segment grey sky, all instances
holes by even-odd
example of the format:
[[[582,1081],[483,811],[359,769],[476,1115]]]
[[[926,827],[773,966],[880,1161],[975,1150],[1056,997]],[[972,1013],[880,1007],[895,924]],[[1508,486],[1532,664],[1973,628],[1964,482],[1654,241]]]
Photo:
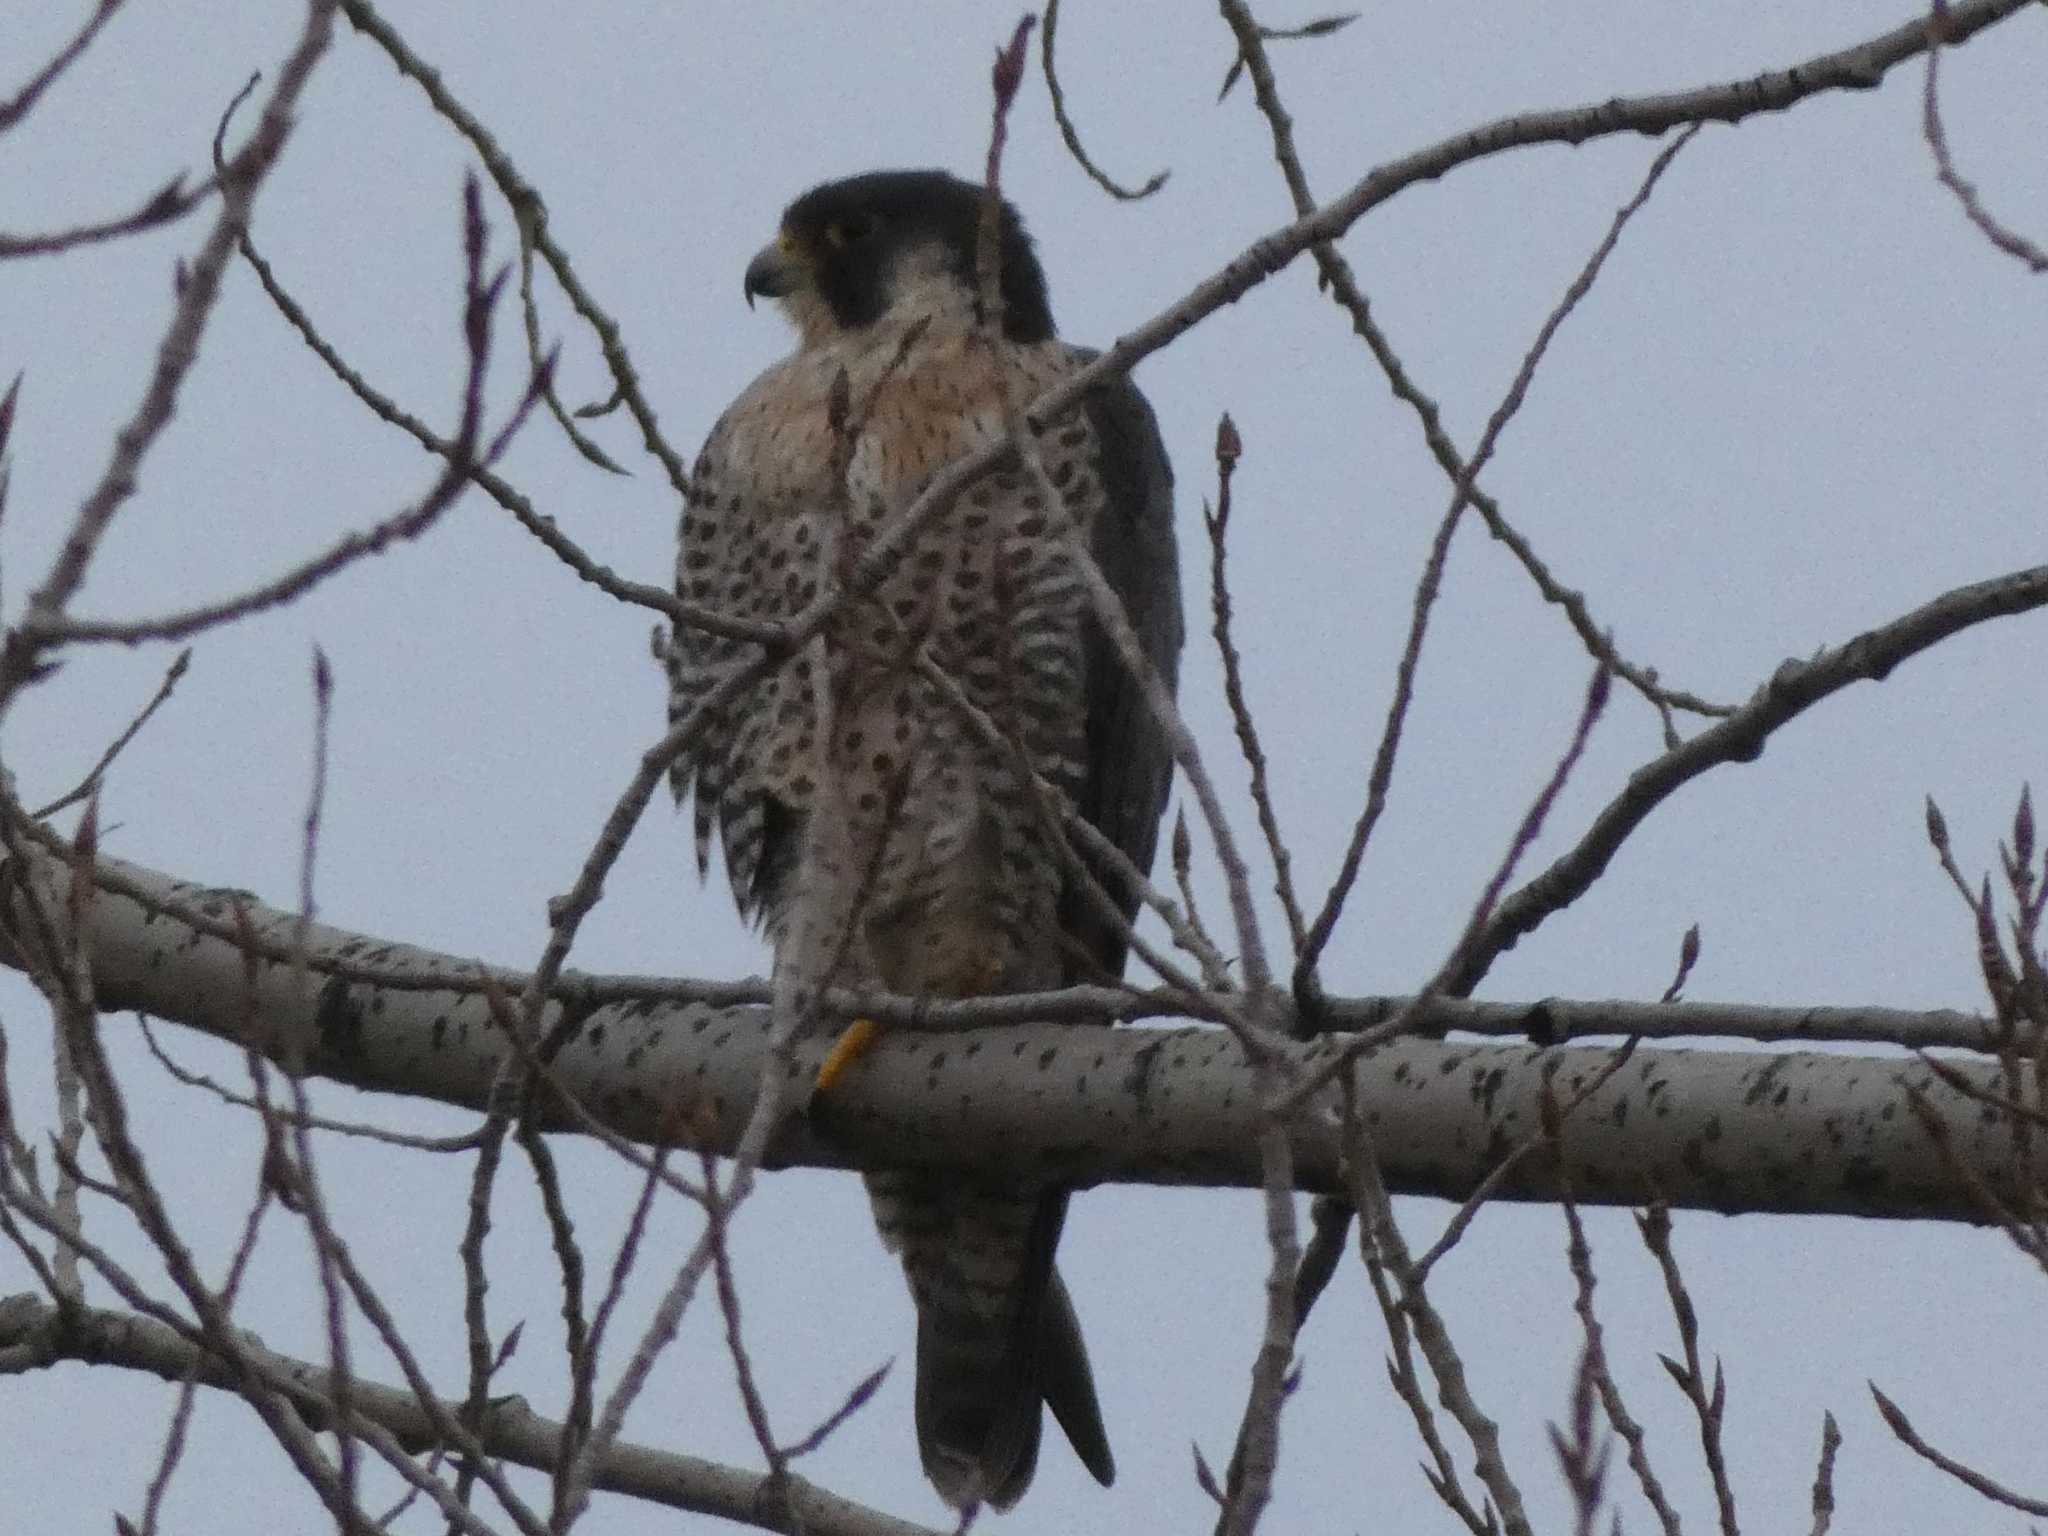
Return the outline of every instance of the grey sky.
[[[1685,151],[1556,345],[1485,483],[1631,658],[1719,700],[1950,587],[2040,559],[2048,290],[1975,234],[1931,174],[1914,64],[1879,89],[1704,133]],[[662,714],[646,619],[581,586],[495,508],[473,496],[425,541],[351,571],[292,608],[205,638],[175,699],[111,780],[105,847],[156,867],[290,901],[310,758],[310,646],[326,648],[338,677],[319,905],[328,921],[518,965]],[[618,320],[670,437],[689,454],[724,402],[790,344],[775,316],[740,303],[740,273],[788,198],[817,180],[875,166],[937,164],[973,175],[986,145],[988,57],[1017,14],[1002,6],[397,6],[390,16],[549,198],[552,229]],[[1691,921],[1704,929],[1698,998],[1977,1006],[1969,923],[1924,846],[1921,795],[1941,800],[1966,871],[1989,867],[2020,782],[2041,770],[2046,623],[2038,616],[1978,629],[1789,728],[1755,765],[1711,774],[1653,817],[1591,894],[1499,964],[1483,996],[1656,996]],[[1422,555],[1449,494],[1416,429],[1302,262],[1138,369],[1177,464],[1192,631],[1184,703],[1215,768],[1241,784],[1206,634],[1199,514],[1220,410],[1243,430],[1234,549],[1245,660],[1303,886],[1320,891],[1355,814]],[[1991,1233],[1926,1225],[1690,1216],[1677,1233],[1707,1337],[1729,1369],[1731,1466],[1756,1529],[1801,1527],[1823,1408],[1843,1420],[1839,1530],[2004,1528],[1888,1440],[1862,1387],[1873,1376],[1945,1445],[2022,1484],[2039,1468],[2041,1282]],[[1113,205],[1067,159],[1035,71],[1014,122],[1005,184],[1037,237],[1063,334],[1100,345],[1148,317],[1289,212],[1247,89],[1216,104],[1230,34],[1202,7],[1077,5],[1061,22],[1065,87],[1094,155],[1125,180],[1173,169],[1154,201]],[[1397,154],[1499,115],[1753,75],[1899,23],[1894,4],[1372,8],[1335,39],[1274,48],[1313,186],[1326,197]],[[237,267],[177,419],[105,547],[78,611],[148,614],[235,590],[420,494],[434,465],[351,403]],[[1453,554],[1389,815],[1327,964],[1336,991],[1406,991],[1432,971],[1569,729],[1590,664],[1507,555],[1467,525]],[[1076,1201],[1061,1256],[1087,1332],[1121,1476],[1105,1494],[1050,1440],[1031,1496],[997,1530],[1149,1531],[1205,1521],[1187,1445],[1227,1458],[1262,1307],[1260,1212],[1247,1195],[1123,1188]],[[377,51],[342,27],[256,217],[257,241],[332,338],[373,381],[443,427],[459,402],[459,144]],[[1344,244],[1404,358],[1468,448],[1540,324],[1656,151],[1636,138],[1505,155],[1402,193]],[[937,1522],[909,1429],[910,1306],[851,1180],[790,1173],[771,1177],[736,1232],[750,1335],[781,1431],[797,1435],[880,1360],[901,1359],[884,1393],[804,1469],[844,1494]],[[0,378],[25,373],[1,552],[9,616],[42,570],[138,390],[198,224],[0,273]],[[0,153],[0,229],[52,228],[127,207],[173,171],[202,169],[218,112],[254,67],[275,70],[298,7],[133,7]],[[1447,1529],[1380,1364],[1385,1343],[1354,1264],[1310,1324],[1270,1530]],[[1564,1414],[1577,1342],[1556,1212],[1504,1207],[1487,1212],[1437,1282],[1469,1367],[1546,1524],[1564,1509],[1542,1426]],[[105,1529],[110,1507],[138,1509],[172,1394],[146,1380],[72,1368],[0,1381],[0,1506],[23,1531]],[[451,1386],[462,1369],[456,1253],[468,1165],[338,1143],[322,1153],[337,1222]],[[664,804],[636,836],[575,956],[582,967],[736,977],[765,964]],[[2048,239],[2048,25],[2029,13],[1944,60],[1950,140],[1992,208]],[[665,580],[676,512],[660,472],[617,418],[591,426],[631,478],[585,468],[548,423],[529,428],[506,471],[597,556],[640,580]],[[157,1172],[216,1274],[253,1183],[255,1134],[149,1064],[129,1020],[108,1020]],[[1626,1216],[1591,1217],[1613,1361],[1688,1520],[1712,1519],[1690,1426],[1653,1355],[1676,1338]],[[14,712],[2,746],[31,803],[67,788],[157,682],[167,650],[85,652]],[[168,1528],[233,1534],[321,1520],[239,1403],[204,1401]],[[554,1268],[522,1174],[508,1166],[492,1248],[493,1321],[528,1320],[506,1387],[559,1412]],[[628,1427],[634,1438],[752,1464],[711,1307],[699,1306]],[[303,1243],[280,1226],[248,1290],[244,1320],[278,1350],[319,1352],[318,1295]],[[1659,742],[1651,712],[1620,694],[1538,852],[1560,848]],[[48,1123],[47,1030],[34,992],[10,975],[0,985],[23,1118]],[[611,1160],[564,1143],[582,1230],[604,1252],[636,1187]],[[6,86],[68,33],[79,7],[16,7],[0,24]],[[545,287],[568,399],[606,392],[594,346]],[[332,1112],[454,1131],[462,1115],[315,1086]],[[515,309],[504,310],[495,400],[522,380]],[[237,1081],[231,1055],[165,1030],[182,1060]],[[672,1530],[675,1516],[611,1505],[606,1531]],[[679,1254],[690,1224],[671,1212],[650,1255]],[[1416,1200],[1402,1210],[1425,1242],[1447,1212]],[[510,217],[493,203],[494,251],[512,252]],[[0,1295],[29,1283],[7,1249]]]

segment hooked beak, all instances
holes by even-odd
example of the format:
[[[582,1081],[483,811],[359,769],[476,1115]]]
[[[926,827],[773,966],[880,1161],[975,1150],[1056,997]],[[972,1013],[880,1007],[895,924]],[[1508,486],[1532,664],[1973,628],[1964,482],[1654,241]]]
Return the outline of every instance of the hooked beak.
[[[807,270],[792,240],[784,233],[754,256],[746,269],[743,290],[748,306],[752,307],[755,297],[780,298],[795,292],[806,280]]]

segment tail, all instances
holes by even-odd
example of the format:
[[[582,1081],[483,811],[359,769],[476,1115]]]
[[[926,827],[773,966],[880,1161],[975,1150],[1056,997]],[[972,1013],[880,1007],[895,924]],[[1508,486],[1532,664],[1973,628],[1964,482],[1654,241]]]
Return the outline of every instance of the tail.
[[[1077,1317],[1052,1261],[1067,1203],[1066,1191],[1034,1192],[1022,1198],[939,1187],[927,1176],[888,1174],[869,1178],[884,1238],[901,1251],[918,1309],[915,1411],[924,1471],[945,1500],[959,1509],[981,1502],[1006,1510],[1027,1490],[1035,1469],[1045,1407],[1050,1407],[1079,1458],[1101,1484],[1113,1483],[1115,1470]]]

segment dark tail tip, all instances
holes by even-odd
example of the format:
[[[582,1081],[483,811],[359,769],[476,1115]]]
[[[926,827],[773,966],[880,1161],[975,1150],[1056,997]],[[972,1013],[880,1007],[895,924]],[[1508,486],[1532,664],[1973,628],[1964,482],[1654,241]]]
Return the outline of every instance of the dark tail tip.
[[[959,1509],[984,1501],[999,1510],[1009,1508],[1026,1492],[1035,1471],[1045,1407],[1050,1407],[1081,1461],[1101,1485],[1111,1485],[1116,1474],[1078,1322],[1063,1283],[1052,1273],[1035,1308],[1029,1309],[1007,1340],[991,1341],[985,1321],[976,1326],[932,1307],[921,1310],[918,1336],[916,1406],[919,1444],[926,1473],[944,1499]]]

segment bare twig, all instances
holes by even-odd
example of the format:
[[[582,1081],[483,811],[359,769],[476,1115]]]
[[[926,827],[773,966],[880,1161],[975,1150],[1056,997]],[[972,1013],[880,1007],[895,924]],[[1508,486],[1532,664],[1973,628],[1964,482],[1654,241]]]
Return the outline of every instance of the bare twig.
[[[1988,1499],[2032,1516],[2048,1517],[2048,1499],[2026,1496],[2010,1489],[1932,1446],[1917,1431],[1900,1408],[1873,1383],[1867,1383],[1879,1412],[1894,1435],[1905,1445],[1928,1462]]]
[[[1567,1178],[1561,1178],[1561,1207],[1568,1229],[1567,1259],[1575,1284],[1575,1308],[1585,1340],[1581,1379],[1591,1384],[1610,1423],[1626,1445],[1628,1465],[1667,1536],[1680,1536],[1682,1525],[1651,1465],[1645,1432],[1629,1411],[1604,1352],[1604,1332],[1594,1304],[1596,1276],[1584,1227]],[[1562,1161],[1561,1133],[1565,1113],[1550,1114],[1546,1087],[1546,1132]]]
[[[1699,1351],[1697,1316],[1672,1247],[1669,1209],[1658,1203],[1636,1217],[1643,1242],[1660,1265],[1684,1352],[1683,1363],[1660,1354],[1659,1359],[1693,1407],[1699,1430],[1704,1460],[1714,1489],[1722,1536],[1739,1536],[1735,1505],[1722,1448],[1726,1398],[1724,1373],[1718,1358],[1710,1387]]]
[[[467,1391],[461,1409],[464,1425],[473,1431],[479,1426],[488,1403],[497,1355],[491,1337],[487,1304],[490,1275],[484,1261],[484,1246],[491,1226],[490,1209],[510,1117],[504,1106],[495,1106],[485,1122],[469,1184],[464,1230],[458,1246],[463,1278],[463,1330],[467,1367]],[[467,1506],[480,1468],[475,1458],[464,1457],[457,1462],[454,1498]]]
[[[178,1395],[155,1470],[146,1489],[140,1536],[155,1536],[163,1501],[184,1451],[192,1413],[197,1397],[197,1381],[189,1372],[180,1383]]]
[[[644,1446],[621,1444],[596,1469],[597,1486],[667,1507],[731,1520],[759,1529],[816,1536],[938,1536],[931,1531],[826,1492],[790,1474],[777,1489],[761,1474]],[[203,1385],[239,1393],[245,1389],[237,1368],[246,1368],[249,1380],[286,1395],[316,1421],[329,1412],[328,1382],[321,1368],[242,1342],[240,1362],[219,1360],[168,1323],[148,1317],[88,1307],[57,1340],[57,1358],[83,1360],[145,1372],[176,1383],[190,1374]],[[411,1389],[359,1382],[355,1393],[359,1427],[375,1428],[400,1461],[411,1463],[410,1453],[424,1453],[437,1445],[438,1419]],[[481,1431],[489,1458],[540,1469],[549,1467],[563,1431],[561,1425],[531,1412],[516,1397],[494,1405]],[[55,1309],[28,1296],[0,1300],[0,1351],[30,1337],[49,1337]],[[453,1415],[455,1405],[436,1400],[442,1420]],[[472,1522],[465,1528],[489,1536],[488,1530]]]
[[[517,1121],[516,1138],[527,1158],[546,1219],[560,1277],[562,1297],[560,1312],[563,1322],[563,1351],[575,1395],[575,1382],[587,1363],[593,1376],[596,1360],[590,1343],[591,1331],[584,1309],[585,1262],[552,1151],[524,1112]],[[529,1076],[529,1095],[540,1083],[538,1076]],[[502,1364],[505,1351],[502,1347],[498,1364]]]
[[[1595,1415],[1597,1365],[1591,1345],[1583,1350],[1575,1376],[1569,1428],[1548,1425],[1553,1451],[1557,1457],[1574,1505],[1576,1536],[1595,1536],[1599,1514],[1605,1500],[1606,1476],[1613,1444],[1598,1428]]]
[[[1435,1242],[1413,1263],[1416,1280],[1425,1280],[1434,1266],[1456,1247],[1483,1206],[1495,1197],[1508,1178],[1537,1148],[1548,1147],[1559,1162],[1558,1185],[1560,1202],[1570,1203],[1570,1184],[1564,1166],[1555,1128],[1615,1077],[1635,1054],[1639,1039],[1632,1037],[1562,1105],[1551,1109],[1552,1083],[1546,1076],[1541,1093],[1546,1107],[1546,1124],[1508,1149],[1454,1212]]]
[[[885,1363],[857,1382],[840,1404],[803,1438],[785,1449],[783,1453],[785,1460],[792,1460],[812,1452],[821,1447],[833,1433],[869,1402],[887,1377],[891,1365]]]
[[[1677,967],[1673,979],[1660,999],[1661,1004],[1668,1005],[1677,1002],[1682,994],[1686,982],[1700,955],[1700,929],[1698,923],[1690,925],[1682,939]]]
[[[1827,1536],[1835,1509],[1835,1500],[1833,1483],[1835,1459],[1842,1437],[1832,1412],[1825,1412],[1823,1420],[1821,1444],[1812,1491],[1811,1509],[1814,1517],[1809,1536]]]
[[[736,1386],[751,1430],[772,1477],[780,1477],[788,1461],[774,1434],[744,1338],[739,1287],[735,1279],[729,1244],[729,1206],[719,1191],[714,1161],[707,1153],[702,1160],[703,1178],[708,1197],[705,1203],[708,1240],[727,1353],[733,1367]]]
[[[1928,40],[1922,104],[1923,135],[1935,160],[1937,180],[1953,194],[1966,217],[1995,248],[2017,259],[2037,274],[2048,273],[2048,251],[1994,217],[1983,204],[1973,184],[1961,176],[1954,163],[1939,110],[1938,93],[1938,67],[1949,8],[1940,0],[1936,0],[1926,22]]]
[[[1227,1495],[1215,1528],[1218,1536],[1251,1536],[1265,1510],[1279,1460],[1281,1411],[1290,1390],[1289,1370],[1299,1314],[1295,1281],[1301,1262],[1292,1184],[1292,1151],[1285,1122],[1270,1114],[1260,1132],[1260,1161],[1264,1176],[1264,1234],[1269,1252],[1264,1320],[1226,1486]],[[1264,1101],[1273,1099],[1272,1070],[1262,1064],[1257,1071]]]
[[[76,34],[33,76],[12,97],[0,102],[0,134],[12,128],[31,112],[42,95],[84,52],[120,8],[123,0],[96,0],[92,12]]]
[[[1138,201],[1159,191],[1169,179],[1170,171],[1162,170],[1152,174],[1140,187],[1130,188],[1116,181],[1099,168],[1087,153],[1068,111],[1055,68],[1055,34],[1058,22],[1060,0],[1045,0],[1041,41],[1041,66],[1047,85],[1056,122],[1067,148],[1076,162],[1100,188],[1118,201]]]
[[[1494,871],[1482,889],[1449,956],[1419,992],[1413,1005],[1417,1013],[1437,995],[1454,987],[1456,979],[1466,967],[1465,957],[1483,938],[1502,892],[1527,850],[1533,845],[1549,812],[1583,754],[1591,733],[1608,702],[1610,674],[1599,668],[1592,677],[1567,747],[1529,806]],[[1350,1039],[1313,1072],[1301,1075],[1290,1089],[1289,1109],[1297,1109],[1370,1050],[1413,1029],[1415,1012],[1399,1015]]]
[[[535,248],[528,214],[536,204],[515,205],[516,221],[520,236],[519,273],[519,292],[530,365],[537,373],[548,350],[543,344],[533,282]],[[627,472],[581,429],[562,403],[551,377],[542,391],[542,398],[573,447],[587,462],[610,473],[623,475]]]
[[[330,38],[334,0],[312,0],[304,30],[282,69],[249,143],[228,162],[221,176],[222,204],[218,217],[188,268],[141,403],[119,431],[103,471],[79,509],[46,578],[29,596],[25,623],[9,633],[0,656],[0,711],[35,674],[49,642],[33,633],[36,626],[60,620],[80,585],[112,520],[137,487],[142,464],[172,416],[183,382],[191,369],[220,290],[221,277],[247,224],[255,194],[276,162],[289,132],[295,105]]]
[[[1452,990],[1464,992],[1477,985],[1498,956],[1586,891],[1636,827],[1677,790],[1715,765],[1752,760],[1775,731],[1817,703],[1857,681],[1885,678],[1902,662],[1975,623],[2048,605],[2048,566],[2038,566],[1951,590],[1899,618],[1806,660],[1784,662],[1741,710],[1632,772],[1625,788],[1596,816],[1577,844],[1503,901]]]
[[[1068,538],[1068,561],[1086,590],[1093,617],[1116,652],[1117,662],[1140,692],[1154,724],[1166,738],[1174,758],[1194,794],[1224,873],[1250,1007],[1229,1008],[1223,1016],[1254,1062],[1271,1054],[1261,1037],[1264,1026],[1253,1017],[1270,994],[1269,971],[1246,868],[1197,745],[1165,683],[1135,633],[1121,601],[1079,534]],[[977,249],[976,269],[984,327],[991,338],[1000,331],[1000,306],[998,218],[1001,156],[1007,131],[1007,112],[1023,75],[1023,48],[1031,18],[1024,18],[994,71],[995,99]],[[1031,419],[1020,409],[1008,372],[996,370],[1005,418],[1006,440],[1044,505],[1059,505],[1061,498],[1045,467]],[[1199,935],[1196,950],[1216,987],[1221,983],[1219,968],[1210,965],[1215,948]]]
[[[622,601],[661,613],[676,622],[730,638],[773,644],[781,636],[781,626],[724,615],[716,610],[684,602],[665,588],[629,580],[593,558],[499,473],[473,461],[467,467],[472,480],[582,580]],[[275,308],[331,373],[375,416],[412,437],[425,450],[449,461],[456,457],[456,446],[378,389],[344,359],[278,277],[270,263],[245,236],[240,249]]]
[[[182,638],[290,602],[364,558],[425,535],[460,496],[471,481],[471,466],[488,466],[500,457],[526,420],[548,369],[534,376],[507,420],[487,442],[481,441],[484,385],[491,345],[491,316],[507,272],[503,269],[487,281],[482,277],[483,225],[476,183],[472,180],[465,185],[465,249],[468,258],[464,329],[469,359],[458,426],[446,464],[429,491],[415,504],[365,529],[346,534],[327,549],[274,578],[227,599],[152,618],[137,620],[96,620],[55,617],[25,620],[25,631],[46,643],[65,641],[117,641],[125,643]]]
[[[1264,41],[1308,40],[1333,35],[1354,22],[1359,12],[1329,14],[1292,27],[1279,28],[1253,22],[1246,12],[1246,28],[1240,35],[1239,50],[1226,72],[1218,92],[1217,101],[1225,99],[1254,58],[1262,59]]]
[[[1226,539],[1231,514],[1233,473],[1243,451],[1242,439],[1228,412],[1219,419],[1215,444],[1218,484],[1214,510],[1205,507],[1205,524],[1210,546],[1212,629],[1224,671],[1225,696],[1250,780],[1250,793],[1274,869],[1275,888],[1287,920],[1293,952],[1298,956],[1306,945],[1306,924],[1292,881],[1291,860],[1270,795],[1265,754],[1243,686],[1241,660],[1232,635],[1232,608],[1226,569]]]
[[[690,479],[681,455],[669,444],[644,393],[617,324],[587,291],[563,247],[548,233],[545,203],[482,123],[452,96],[438,71],[425,63],[367,0],[340,0],[343,13],[357,30],[380,46],[400,73],[422,88],[434,110],[472,145],[486,171],[514,211],[524,241],[539,253],[572,305],[598,339],[619,400],[625,404],[640,429],[644,446],[660,463],[678,497],[687,498]]]
[[[587,1441],[591,1430],[596,1369],[604,1337],[638,1255],[654,1198],[666,1169],[667,1149],[657,1149],[645,1172],[642,1185],[614,1258],[605,1290],[594,1313],[580,1356],[573,1364],[571,1375],[571,1399],[556,1457],[550,1467],[554,1490],[553,1520],[559,1525],[569,1514],[566,1492],[569,1470],[577,1453]]]
[[[172,224],[189,214],[221,188],[218,179],[208,179],[188,187],[181,175],[164,184],[132,211],[93,223],[37,234],[10,234],[0,230],[0,260],[59,255],[87,246],[104,243]]]
[[[1317,965],[1358,875],[1371,835],[1385,807],[1428,624],[1440,587],[1451,542],[1476,480],[1520,406],[1555,335],[1590,290],[1631,219],[1645,205],[1674,158],[1697,134],[1698,124],[1690,126],[1655,156],[1635,194],[1617,211],[1605,235],[1538,330],[1505,394],[1490,416],[1476,449],[1457,479],[1415,593],[1409,633],[1398,667],[1381,737],[1370,772],[1366,802],[1348,840],[1340,868],[1295,962],[1295,989],[1298,996],[1314,996],[1319,990]],[[1599,675],[1609,675],[1603,663]]]
[[[1408,1250],[1395,1219],[1371,1135],[1351,1098],[1351,1076],[1344,1080],[1346,1100],[1341,1129],[1345,1148],[1343,1170],[1354,1207],[1360,1212],[1360,1250],[1380,1301],[1395,1353],[1391,1376],[1433,1458],[1434,1471],[1426,1471],[1435,1492],[1477,1536],[1492,1536],[1496,1514],[1511,1536],[1533,1536],[1519,1490],[1500,1452],[1498,1426],[1472,1399],[1461,1359],[1425,1287],[1416,1282]],[[1455,1464],[1441,1438],[1409,1353],[1410,1340],[1427,1361],[1438,1385],[1439,1400],[1464,1432],[1475,1454],[1474,1470],[1492,1500],[1485,1516],[1473,1508],[1458,1482]]]
[[[361,1448],[351,1428],[353,1375],[347,1332],[347,1302],[340,1272],[339,1243],[327,1213],[309,1128],[310,1100],[301,1059],[291,1061],[287,1081],[297,1119],[287,1127],[273,1113],[267,1086],[267,1063],[252,1049],[246,1053],[256,1099],[264,1120],[269,1176],[279,1182],[290,1180],[288,1206],[304,1218],[312,1242],[323,1301],[333,1393],[340,1493],[352,1508],[358,1503]],[[327,785],[333,691],[332,671],[324,652],[315,646],[313,670],[313,757],[307,806],[302,823],[299,920],[294,942],[300,956],[295,968],[303,976],[305,937],[316,915],[315,874]],[[303,1049],[296,1044],[291,1056],[302,1059]],[[293,1152],[289,1159],[284,1153],[288,1138]]]
[[[1491,536],[1506,545],[1530,576],[1545,601],[1561,608],[1586,650],[1644,695],[1663,718],[1667,747],[1678,743],[1670,712],[1675,708],[1711,715],[1727,714],[1730,709],[1663,686],[1652,669],[1640,667],[1620,655],[1610,636],[1594,619],[1582,594],[1561,584],[1524,535],[1507,520],[1497,501],[1475,482],[1469,490],[1471,506],[1486,523]],[[1321,241],[1310,247],[1321,284],[1348,314],[1355,332],[1364,340],[1396,396],[1414,410],[1429,450],[1454,484],[1467,476],[1466,462],[1444,428],[1437,404],[1418,386],[1375,317],[1344,256],[1333,241]],[[1267,34],[1239,0],[1223,0],[1222,13],[1239,41],[1239,62],[1250,67],[1258,109],[1269,123],[1275,157],[1298,214],[1309,214],[1316,206],[1294,141],[1292,120],[1282,103],[1262,40]]]
[[[167,670],[154,695],[105,750],[76,787],[31,813],[35,819],[42,820],[96,793],[108,769],[153,715],[168,699],[189,666],[192,651],[188,648],[179,652]]]
[[[294,1110],[273,1106],[270,1112],[284,1123],[417,1151],[441,1154],[475,1150],[483,1133],[479,1130],[446,1137],[429,1137],[315,1114],[299,1117]],[[260,1114],[263,1108],[253,1096],[239,1093],[207,1075],[185,1067],[169,1054],[146,1015],[136,1017],[150,1053],[173,1079],[186,1086],[200,1089],[235,1107]]]

